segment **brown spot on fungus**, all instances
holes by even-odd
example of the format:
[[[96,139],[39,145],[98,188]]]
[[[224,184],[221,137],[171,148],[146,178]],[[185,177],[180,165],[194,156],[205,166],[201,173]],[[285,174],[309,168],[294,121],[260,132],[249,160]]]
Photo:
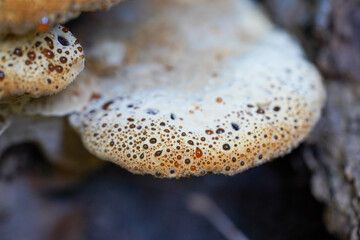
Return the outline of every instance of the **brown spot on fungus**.
[[[229,144],[223,144],[222,148],[224,148],[222,149],[226,151],[230,150],[230,148]]]
[[[195,154],[196,152],[196,157],[198,158],[202,157],[203,153],[201,149],[197,148],[196,149]]]
[[[50,59],[54,58],[55,54],[50,50],[48,49],[44,49],[42,53],[49,59]]]
[[[37,30],[41,32],[43,32],[48,31],[51,25],[49,18],[46,16],[42,17],[41,17],[36,26]]]
[[[19,48],[15,48],[14,52],[13,53],[18,56],[21,57],[22,55],[22,50]]]
[[[60,58],[60,62],[64,64],[67,62],[67,58],[63,56],[61,57]]]

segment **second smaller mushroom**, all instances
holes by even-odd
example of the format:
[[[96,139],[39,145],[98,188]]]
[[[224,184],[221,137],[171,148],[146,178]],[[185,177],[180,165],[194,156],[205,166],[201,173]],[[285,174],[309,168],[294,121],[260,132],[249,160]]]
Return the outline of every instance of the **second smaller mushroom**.
[[[75,38],[67,28],[59,25],[48,32],[31,32],[25,35],[20,36],[14,35],[7,35],[0,40],[0,102],[5,103],[14,98],[25,97],[37,98],[43,96],[51,95],[59,92],[69,85],[83,69],[84,65],[84,53],[79,41]]]

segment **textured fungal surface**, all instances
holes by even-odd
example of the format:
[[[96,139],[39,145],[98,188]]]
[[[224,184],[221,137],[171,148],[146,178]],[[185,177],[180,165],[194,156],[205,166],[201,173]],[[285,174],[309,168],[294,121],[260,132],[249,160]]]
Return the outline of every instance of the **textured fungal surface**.
[[[51,26],[56,23],[64,23],[68,20],[78,16],[83,11],[93,11],[99,9],[106,9],[124,0],[67,0],[57,1],[35,0],[2,0],[0,3],[0,34],[12,32],[13,33],[22,34],[28,31],[36,28],[40,31],[48,31]]]
[[[68,86],[82,70],[84,66],[84,55],[83,50],[79,42],[71,33],[67,28],[58,25],[49,32],[33,32],[22,36],[8,35],[0,40],[0,101],[7,101],[3,99],[24,95],[35,98],[56,93]]]
[[[200,176],[209,173],[235,174],[287,153],[302,141],[319,118],[325,95],[320,76],[315,68],[307,62],[297,44],[286,33],[274,29],[258,9],[247,1],[198,1],[148,1],[154,10],[146,20],[132,29],[122,29],[126,33],[132,33],[123,40],[127,48],[127,63],[117,75],[117,81],[107,89],[103,88],[98,99],[93,100],[85,109],[71,116],[70,121],[80,134],[86,147],[94,154],[103,159],[114,162],[134,173],[154,175],[158,177],[171,177]],[[157,9],[156,4],[162,4]]]

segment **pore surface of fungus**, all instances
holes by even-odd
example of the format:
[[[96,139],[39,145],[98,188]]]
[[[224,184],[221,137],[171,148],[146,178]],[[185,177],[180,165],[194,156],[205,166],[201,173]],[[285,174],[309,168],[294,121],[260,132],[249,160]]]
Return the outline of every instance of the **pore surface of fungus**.
[[[77,16],[83,11],[91,11],[99,9],[108,9],[113,5],[124,0],[63,0],[59,1],[37,0],[4,0],[0,2],[0,34],[12,32],[13,33],[22,34],[27,31],[35,29],[35,27],[40,31],[47,31],[54,23],[64,23],[68,20]]]
[[[100,158],[114,162],[134,173],[154,175],[158,177],[168,177],[199,176],[208,173],[220,173],[232,175],[287,153],[304,139],[319,118],[325,95],[319,73],[304,57],[296,42],[285,33],[275,29],[257,8],[247,1],[224,0],[210,1],[196,1],[175,0],[171,1],[148,1],[146,20],[128,28],[119,22],[125,37],[120,39],[126,47],[125,63],[118,75],[116,83],[107,90],[101,90],[101,98],[94,100],[83,110],[70,116],[71,124],[78,130],[86,147]],[[134,7],[130,4],[128,12],[143,16],[139,7]]]
[[[8,35],[0,40],[0,102],[4,102],[8,98],[20,96],[24,95],[35,98],[48,95],[51,95],[60,91],[70,84],[84,67],[84,54],[81,46],[79,42],[70,32],[67,28],[58,25],[48,32],[32,32],[22,36],[12,35]]]

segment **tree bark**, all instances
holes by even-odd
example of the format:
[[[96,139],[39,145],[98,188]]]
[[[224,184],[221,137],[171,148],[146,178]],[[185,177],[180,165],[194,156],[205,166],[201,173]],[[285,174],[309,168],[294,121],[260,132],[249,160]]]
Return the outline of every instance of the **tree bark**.
[[[264,0],[263,2],[270,15],[276,23],[290,31],[299,38],[305,48],[308,55],[321,71],[323,75],[327,90],[327,101],[322,118],[304,148],[304,158],[312,173],[312,191],[316,198],[325,203],[327,207],[324,217],[327,227],[330,231],[336,234],[342,239],[360,239],[360,143],[360,16],[360,0],[320,0],[316,1],[308,0]]]

